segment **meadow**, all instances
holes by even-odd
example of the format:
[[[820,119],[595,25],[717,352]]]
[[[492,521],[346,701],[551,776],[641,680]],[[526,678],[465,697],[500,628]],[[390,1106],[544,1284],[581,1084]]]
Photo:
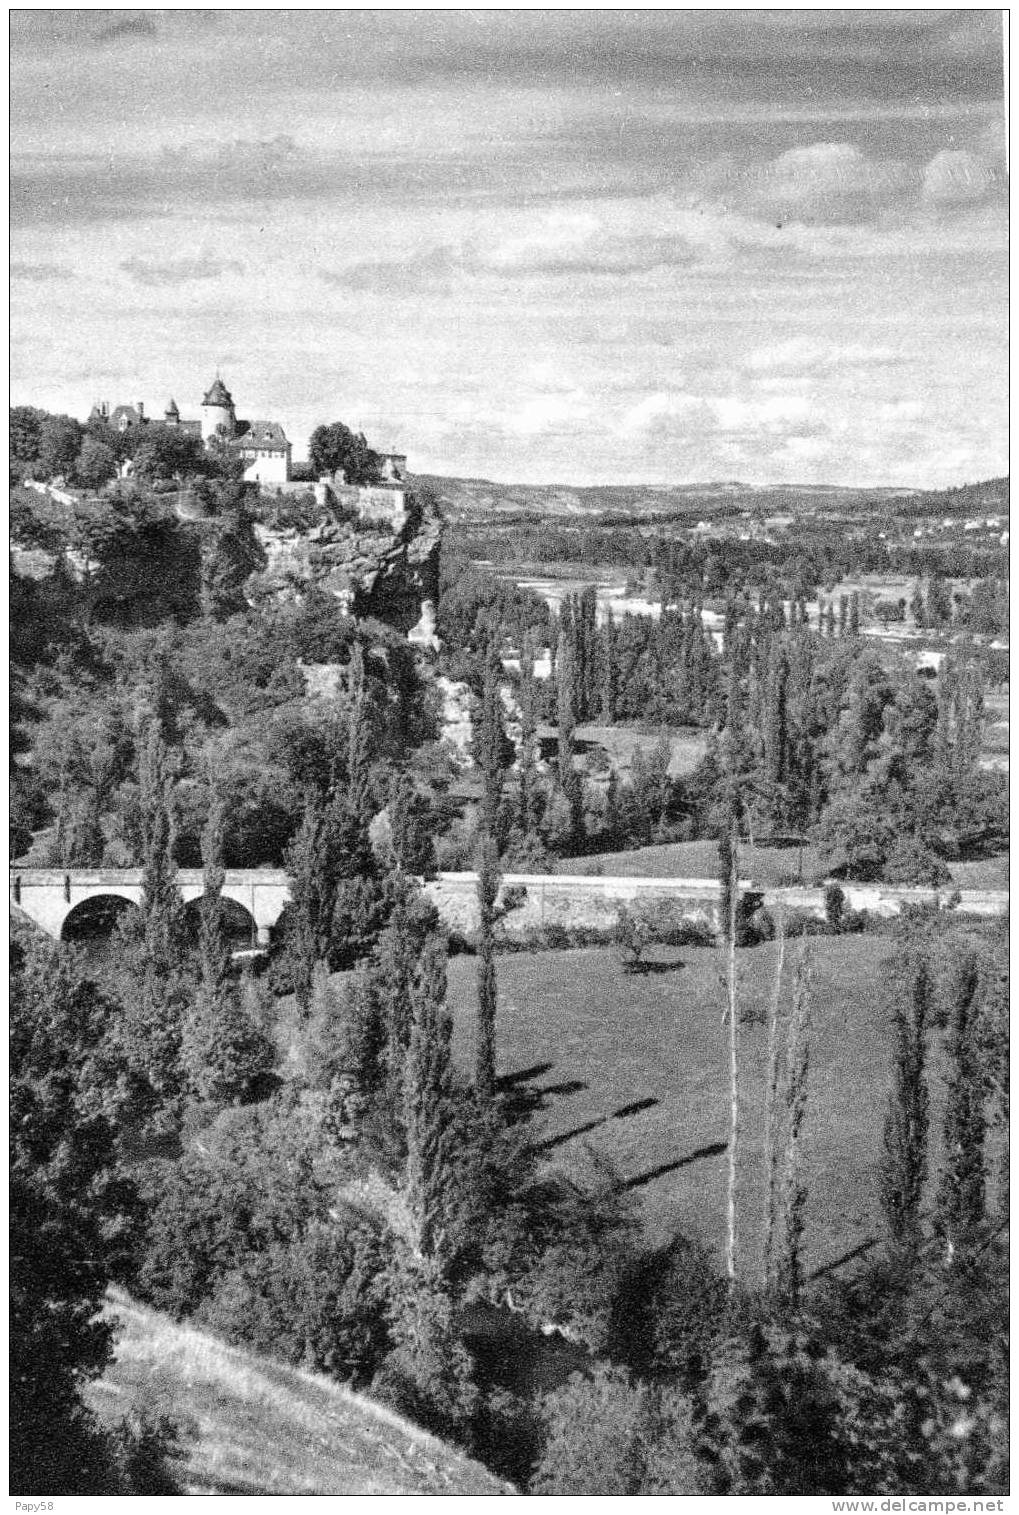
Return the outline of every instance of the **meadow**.
[[[722,1260],[725,1234],[728,1119],[728,1065],[719,951],[711,948],[659,949],[648,973],[627,975],[612,948],[502,955],[498,960],[498,1071],[504,1086],[534,1103],[548,1157],[569,1171],[583,1168],[586,1144],[608,1157],[637,1199],[648,1240],[659,1244],[678,1232],[696,1236]],[[815,1275],[872,1248],[880,1234],[878,1170],[891,1063],[890,1030],[884,995],[890,938],[862,936],[811,939],[813,1020],[809,1104],[803,1146],[809,1191],[805,1251],[808,1270]],[[738,1177],[740,1268],[754,1278],[759,1267],[763,1189],[763,1136],[767,1054],[766,1016],[774,975],[776,947],[770,944],[738,953],[739,985],[743,1012],[763,1019],[741,1026],[743,1135]],[[476,960],[461,956],[450,961],[448,1002],[454,1017],[454,1051],[461,1068],[470,1069],[476,1002]],[[943,1096],[939,1048],[933,1052],[932,1133],[939,1131]],[[787,945],[786,988],[796,959],[806,942]]]
[[[514,1491],[481,1466],[402,1417],[325,1377],[267,1360],[134,1302],[120,1290],[112,1289],[105,1314],[121,1323],[115,1358],[101,1378],[85,1388],[85,1399],[103,1421],[113,1424],[130,1409],[171,1418],[177,1425],[182,1456],[175,1471],[183,1493],[194,1495],[499,1495]]]

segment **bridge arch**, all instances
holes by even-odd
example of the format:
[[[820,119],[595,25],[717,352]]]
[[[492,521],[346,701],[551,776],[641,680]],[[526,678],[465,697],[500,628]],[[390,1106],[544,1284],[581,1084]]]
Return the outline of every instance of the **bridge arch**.
[[[246,905],[224,892],[220,895],[220,918],[225,941],[230,950],[242,950],[250,948],[256,944],[258,930],[255,918]],[[189,933],[197,940],[199,934],[202,905],[205,895],[198,895],[188,900],[184,907],[185,922]]]
[[[122,893],[93,893],[80,900],[68,910],[61,923],[59,937],[62,942],[78,945],[89,945],[107,939],[112,935],[125,913],[139,909],[137,903]]]

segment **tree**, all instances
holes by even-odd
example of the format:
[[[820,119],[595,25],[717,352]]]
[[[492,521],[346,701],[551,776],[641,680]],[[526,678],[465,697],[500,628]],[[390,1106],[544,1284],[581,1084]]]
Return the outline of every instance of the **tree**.
[[[30,406],[15,406],[10,408],[9,419],[9,449],[12,474],[22,477],[31,470],[38,458],[42,423],[46,416],[45,412]]]
[[[413,981],[413,1019],[405,1071],[404,1112],[407,1144],[406,1177],[407,1205],[412,1218],[415,1255],[426,1260],[441,1256],[444,1241],[446,1198],[452,1154],[449,1128],[453,1090],[451,1042],[453,1022],[445,1006],[446,984],[446,949],[440,938],[434,936],[425,948]]]
[[[475,1051],[475,1086],[481,1098],[490,1099],[494,1096],[496,1083],[496,1029],[497,995],[495,960],[495,932],[496,904],[500,883],[498,852],[493,838],[487,834],[482,841],[478,869],[479,941],[478,970],[478,1006]]]
[[[353,485],[367,485],[378,483],[381,478],[381,457],[369,447],[363,434],[354,434],[344,423],[336,422],[328,425],[320,425],[313,430],[309,442],[309,461],[315,475],[332,474],[339,470],[343,471],[347,483]]]
[[[807,1107],[807,1086],[810,1052],[809,1038],[810,1024],[809,982],[812,962],[802,953],[796,967],[791,1013],[787,1024],[781,1085],[783,1140],[778,1188],[777,1245],[770,1260],[771,1282],[778,1295],[788,1305],[796,1307],[803,1281],[802,1246],[807,1192],[802,1173],[800,1138]]]
[[[294,993],[303,1012],[310,1006],[314,966],[328,956],[333,927],[337,885],[335,850],[327,806],[317,794],[309,793],[300,827],[286,851],[284,863],[290,879],[291,906],[288,913],[287,954],[293,977]]]
[[[83,442],[74,466],[75,479],[86,488],[97,492],[110,480],[116,476],[117,470],[116,454],[112,448],[94,437],[86,436]]]
[[[46,478],[71,475],[82,444],[83,429],[78,421],[66,415],[46,415],[40,424],[37,461],[39,472]]]
[[[507,744],[502,720],[500,682],[501,666],[499,661],[497,645],[493,636],[489,642],[485,655],[480,715],[475,740],[475,761],[481,772],[483,783],[483,825],[488,835],[494,838],[498,833],[503,771],[506,765],[505,750]]]
[[[616,717],[616,710],[618,683],[617,652],[617,635],[615,622],[610,607],[606,611],[603,639],[601,708],[601,720],[608,725],[614,724]]]
[[[180,1059],[184,987],[181,980],[182,905],[177,885],[173,849],[174,833],[171,803],[174,766],[157,719],[150,722],[141,756],[139,777],[142,856],[141,940],[134,949],[140,956],[141,982],[125,1016],[125,1026],[139,1069],[149,1081],[157,1103],[170,1113],[183,1090]]]
[[[225,819],[225,807],[222,797],[214,789],[201,842],[203,869],[203,892],[200,904],[199,928],[200,968],[203,985],[214,998],[229,978],[230,955],[223,928],[223,913],[222,892],[225,876],[223,865],[223,842]]]
[[[926,1029],[930,1019],[932,991],[929,968],[926,957],[903,951],[893,964],[891,978],[891,1006],[895,1043],[892,1087],[885,1121],[883,1153],[880,1177],[882,1207],[891,1242],[902,1249],[914,1248],[920,1236],[920,1213],[927,1168],[927,1144],[929,1120],[929,1098],[926,1079]]]
[[[534,1494],[579,1496],[692,1495],[705,1492],[706,1472],[696,1456],[693,1405],[675,1390],[634,1383],[622,1369],[600,1365],[590,1378],[577,1373],[544,1401],[545,1444],[529,1490]]]
[[[534,647],[529,633],[523,638],[521,650],[520,723],[519,793],[517,813],[517,824],[525,840],[535,840],[537,836],[537,740],[536,695],[534,669]]]
[[[137,1208],[134,1190],[119,1166],[116,1154],[117,1122],[124,1108],[125,1072],[111,1044],[108,1027],[119,1011],[90,982],[79,977],[64,954],[33,946],[26,957],[16,950],[11,981],[10,1106],[10,1470],[11,1486],[42,1495],[107,1493],[116,1491],[107,1445],[79,1397],[82,1384],[101,1373],[111,1354],[112,1327],[100,1315],[107,1282],[125,1274]]]
[[[150,424],[138,430],[138,439],[133,444],[133,460],[136,475],[142,480],[171,479],[182,480],[190,476],[203,474],[208,467],[202,440],[192,432],[159,424]]]
[[[721,927],[725,956],[726,1013],[728,1027],[729,1077],[729,1122],[727,1208],[726,1272],[731,1286],[735,1285],[737,1261],[737,1175],[740,1122],[738,1011],[736,953],[736,934],[738,891],[738,851],[735,814],[730,812],[727,829],[720,844],[720,865],[724,875],[722,880]]]
[[[936,1221],[950,1253],[970,1245],[980,1236],[985,1216],[985,1186],[984,1153],[986,1131],[985,1096],[982,1051],[979,1042],[979,973],[975,954],[967,952],[957,966],[947,1048],[949,1066],[947,1098],[944,1121],[944,1146],[943,1165],[937,1196]]]

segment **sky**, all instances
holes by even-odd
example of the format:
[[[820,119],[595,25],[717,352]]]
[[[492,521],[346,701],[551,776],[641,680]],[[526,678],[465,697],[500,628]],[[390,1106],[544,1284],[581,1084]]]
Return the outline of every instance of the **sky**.
[[[411,470],[525,483],[789,482],[942,486],[1007,472],[1007,224],[1001,13],[993,10],[461,10],[323,11],[11,11],[11,400],[84,417],[97,398],[162,410],[170,396],[192,417],[218,369],[244,417],[281,420],[300,457],[315,424],[340,420],[366,433],[374,447],[408,453]]]

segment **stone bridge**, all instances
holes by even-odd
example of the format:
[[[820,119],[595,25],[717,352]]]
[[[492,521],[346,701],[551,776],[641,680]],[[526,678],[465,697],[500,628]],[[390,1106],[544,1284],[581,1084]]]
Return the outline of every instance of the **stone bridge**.
[[[652,904],[672,909],[677,917],[717,930],[720,888],[716,880],[555,874],[505,874],[502,888],[519,894],[519,903],[505,919],[503,929],[514,936],[556,925],[566,928],[611,928],[621,905]],[[10,900],[51,937],[67,940],[90,915],[115,908],[117,900],[138,906],[142,892],[142,869],[111,870],[14,868],[10,872]],[[289,878],[281,869],[226,870],[222,894],[234,904],[234,921],[247,931],[252,945],[266,946],[289,900]],[[843,884],[847,906],[885,917],[897,914],[906,903],[924,903],[947,909],[955,898],[949,889]],[[476,873],[441,873],[423,886],[447,926],[465,933],[477,927]],[[757,892],[765,905],[825,916],[824,890],[820,888],[756,888],[751,881],[740,880],[741,892]],[[961,891],[958,908],[969,914],[995,915],[1008,913],[1008,891]],[[178,870],[177,884],[185,904],[201,899],[204,887],[202,870]]]
[[[104,870],[10,869],[10,899],[45,932],[60,940],[73,933],[73,926],[87,918],[97,904],[108,905],[119,900],[138,906],[142,896],[142,869]],[[233,902],[246,917],[252,945],[268,945],[270,930],[278,921],[290,897],[288,875],[282,870],[226,870],[222,893],[224,898]],[[205,889],[203,871],[182,869],[177,871],[176,882],[185,905],[201,898]]]

